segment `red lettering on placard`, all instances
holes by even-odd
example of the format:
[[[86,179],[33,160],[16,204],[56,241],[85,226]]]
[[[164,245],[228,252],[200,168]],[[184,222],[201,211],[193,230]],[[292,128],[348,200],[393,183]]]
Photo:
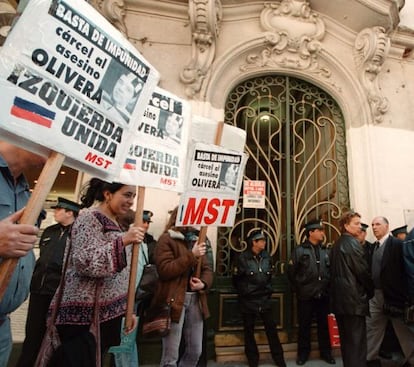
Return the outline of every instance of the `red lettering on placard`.
[[[210,225],[214,223],[221,224],[225,224],[227,220],[230,208],[235,204],[235,200],[229,199],[223,199],[215,198],[209,199],[205,198],[199,199],[199,203],[197,198],[189,198],[187,206],[186,205],[183,221],[183,225],[198,225],[203,224]]]
[[[168,178],[161,177],[160,179],[160,183],[166,185],[172,186],[176,186],[176,180]]]
[[[89,151],[84,160],[92,163],[99,167],[103,166],[103,168],[107,169],[112,163],[112,162],[103,157],[97,155],[90,152]]]

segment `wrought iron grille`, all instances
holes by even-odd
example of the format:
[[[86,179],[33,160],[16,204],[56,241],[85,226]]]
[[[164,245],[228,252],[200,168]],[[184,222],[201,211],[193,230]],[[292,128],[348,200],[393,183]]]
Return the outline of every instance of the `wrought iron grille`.
[[[340,108],[332,97],[316,86],[293,77],[272,75],[248,80],[239,85],[230,93],[226,102],[225,123],[244,129],[247,133],[247,142],[244,150],[250,155],[244,174],[244,180],[265,180],[266,186],[265,209],[243,208],[242,196],[240,198],[234,228],[219,228],[217,243],[217,263],[216,272],[218,276],[229,276],[231,272],[232,258],[235,252],[243,251],[246,247],[246,238],[250,231],[259,227],[263,228],[268,237],[267,248],[273,257],[280,273],[284,273],[284,265],[289,257],[292,246],[302,241],[304,236],[303,225],[311,219],[320,218],[325,223],[327,243],[331,243],[339,236],[338,219],[342,210],[349,207],[345,130],[344,120]]]

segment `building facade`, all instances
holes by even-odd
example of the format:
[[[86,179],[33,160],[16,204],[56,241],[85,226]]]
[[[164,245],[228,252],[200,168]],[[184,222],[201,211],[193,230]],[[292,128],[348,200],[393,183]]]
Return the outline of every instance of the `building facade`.
[[[213,312],[208,324],[210,345],[218,360],[234,360],[242,356],[241,323],[237,310],[236,297],[231,286],[232,257],[245,248],[245,238],[250,230],[262,226],[269,237],[268,248],[275,260],[274,307],[282,343],[294,343],[296,336],[295,304],[285,276],[285,267],[292,249],[303,237],[303,224],[316,217],[322,218],[327,228],[327,243],[334,243],[338,235],[338,219],[342,210],[351,208],[361,213],[363,222],[369,223],[375,215],[389,217],[391,228],[406,224],[411,228],[414,224],[414,195],[410,192],[414,166],[414,102],[414,30],[400,24],[400,13],[407,4],[402,0],[279,0],[272,1],[238,0],[90,0],[91,4],[127,37],[130,41],[161,74],[160,87],[191,101],[193,114],[204,116],[245,129],[247,133],[246,151],[249,157],[244,175],[245,179],[266,181],[266,209],[244,209],[241,197],[235,226],[231,228],[209,228],[208,235],[214,246],[216,281],[209,298]],[[144,206],[155,213],[152,231],[158,236],[162,231],[169,212],[178,202],[177,194],[147,189]]]

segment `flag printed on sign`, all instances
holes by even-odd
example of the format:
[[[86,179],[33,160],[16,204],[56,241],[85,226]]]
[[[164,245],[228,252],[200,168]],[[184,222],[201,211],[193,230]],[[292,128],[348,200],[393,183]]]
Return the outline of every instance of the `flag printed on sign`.
[[[35,103],[31,102],[19,97],[14,97],[14,103],[11,109],[11,115],[24,119],[43,126],[51,129],[52,123],[55,118],[56,113],[41,106]]]
[[[136,166],[136,161],[135,159],[127,158],[124,164],[123,168],[129,170],[135,170]]]

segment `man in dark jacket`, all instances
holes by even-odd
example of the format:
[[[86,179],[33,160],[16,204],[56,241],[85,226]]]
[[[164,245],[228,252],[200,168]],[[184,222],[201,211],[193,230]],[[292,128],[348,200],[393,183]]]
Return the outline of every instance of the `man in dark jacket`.
[[[359,213],[351,211],[344,212],[339,221],[340,229],[342,234],[334,245],[331,251],[331,300],[332,308],[337,320],[341,343],[341,351],[344,367],[366,367],[367,349],[366,318],[369,314],[369,307],[368,302],[373,292],[373,287],[363,249],[357,238],[361,230],[361,222]]]
[[[269,254],[265,249],[266,245],[266,238],[262,230],[254,230],[249,235],[247,239],[247,244],[248,248],[243,252],[239,256],[236,260],[233,273],[233,283],[238,293],[239,304],[242,315],[244,327],[244,331],[245,353],[248,360],[249,367],[257,367],[259,362],[259,353],[254,335],[255,322],[258,315],[263,321],[272,357],[275,363],[279,367],[286,367],[283,352],[276,328],[276,324],[273,318],[271,308],[271,300],[272,290],[271,279],[273,271],[273,267],[271,258]]]
[[[393,350],[399,350],[399,344],[394,331],[391,324],[388,322],[384,339],[379,352],[379,356],[386,359],[392,359],[393,354],[392,353]],[[369,271],[371,272],[372,255],[374,250],[374,244],[366,240],[368,225],[364,223],[361,223],[361,234],[357,237],[358,241],[362,244],[364,251],[364,255],[367,262]]]
[[[403,250],[403,242],[390,234],[388,221],[385,217],[379,216],[373,219],[372,224],[372,229],[376,238],[375,247],[372,257],[372,278],[374,282],[375,290],[375,294],[369,304],[371,316],[367,318],[367,328],[368,350],[367,358],[369,366],[380,366],[380,361],[378,355],[381,343],[383,339],[388,319],[390,320],[400,344],[402,350],[409,366],[414,366],[414,330],[403,322],[404,308],[408,300],[407,277],[404,267]]]
[[[299,325],[298,334],[298,355],[296,365],[304,365],[309,357],[311,346],[311,326],[314,315],[317,323],[317,331],[320,355],[323,360],[330,364],[335,364],[335,359],[332,357],[327,320],[327,316],[329,312],[329,301],[328,290],[330,278],[330,266],[328,250],[323,244],[325,236],[323,223],[319,220],[313,220],[305,225],[305,230],[306,240],[294,249],[288,267],[288,276],[297,297],[298,321]]]
[[[408,296],[408,306],[414,308],[414,227],[408,234],[403,246],[403,255],[405,272],[407,276]]]
[[[64,198],[59,197],[56,205],[51,208],[54,209],[54,218],[57,223],[46,228],[43,233],[39,242],[40,256],[36,262],[35,268],[32,277],[30,289],[30,297],[26,325],[26,336],[23,345],[21,354],[16,367],[32,367],[36,360],[46,328],[46,322],[48,310],[51,301],[59,284],[63,265],[63,259],[67,240],[73,223],[78,214],[80,208],[79,204]]]

